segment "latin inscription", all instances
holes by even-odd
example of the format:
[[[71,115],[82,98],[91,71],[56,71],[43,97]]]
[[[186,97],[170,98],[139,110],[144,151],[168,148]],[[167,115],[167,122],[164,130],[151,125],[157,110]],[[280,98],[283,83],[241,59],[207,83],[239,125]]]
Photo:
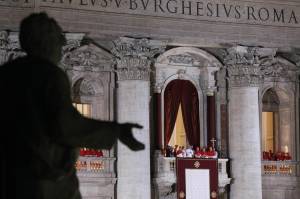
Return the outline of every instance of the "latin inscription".
[[[188,19],[239,23],[244,23],[268,25],[293,26],[300,27],[300,4],[291,5],[277,4],[276,3],[270,4],[259,2],[251,2],[223,0],[144,0],[35,0],[40,1],[39,5],[41,6],[66,8],[98,11],[120,13],[154,16]],[[0,6],[2,2],[21,2],[27,4],[34,0],[0,0]]]

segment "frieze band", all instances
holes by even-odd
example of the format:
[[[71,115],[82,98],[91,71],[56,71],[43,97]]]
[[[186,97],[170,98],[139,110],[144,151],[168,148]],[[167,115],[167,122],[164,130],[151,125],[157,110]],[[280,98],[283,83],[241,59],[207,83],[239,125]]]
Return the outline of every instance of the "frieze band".
[[[299,4],[292,5],[286,4],[272,3],[271,5],[264,2],[260,2],[234,1],[230,0],[226,1],[218,0],[213,1],[207,0],[34,0],[1,0],[0,5],[7,6],[34,7],[36,4],[40,7],[49,7],[99,11],[109,13],[131,14],[136,15],[157,16],[186,19],[227,22],[234,23],[256,24],[280,26],[285,26],[300,27],[300,8]]]

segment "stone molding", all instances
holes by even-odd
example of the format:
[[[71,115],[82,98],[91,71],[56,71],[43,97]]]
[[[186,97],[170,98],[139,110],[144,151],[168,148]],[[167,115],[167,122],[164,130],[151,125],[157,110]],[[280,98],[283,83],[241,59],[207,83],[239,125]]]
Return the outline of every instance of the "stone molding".
[[[93,44],[88,44],[81,46],[80,45],[80,40],[72,39],[73,40],[68,40],[67,44],[63,49],[64,53],[63,58],[61,62],[64,68],[69,69],[74,69],[80,71],[112,71],[114,63],[112,55],[104,50]]]
[[[170,64],[181,64],[194,65],[195,60],[192,56],[183,54],[179,54],[177,55],[173,55],[167,56],[168,59]]]
[[[18,33],[16,32],[0,31],[0,65],[8,61],[10,61],[19,57],[25,56],[26,54],[21,48],[19,42]]]
[[[299,73],[300,72],[299,67],[292,63],[287,60],[280,57],[275,57],[273,58],[268,58],[262,59],[261,64],[261,72],[263,76],[264,80],[264,82],[297,82]]]
[[[183,75],[188,76],[198,82],[198,84],[203,92],[208,96],[213,95],[216,89],[216,83],[215,74],[222,66],[218,59],[209,53],[201,49],[193,47],[177,47],[167,51],[157,58],[155,65],[156,69],[156,74],[155,83],[153,86],[155,92],[160,93],[164,87],[167,79],[174,75],[178,75],[178,79],[181,79]]]
[[[79,78],[81,79],[77,80],[73,86],[73,95],[76,96],[95,96],[101,94],[103,94],[103,88],[97,90],[95,87],[97,84],[92,80],[84,78]]]
[[[117,64],[116,66],[116,70],[118,81],[129,80],[140,80],[149,81],[151,69],[150,68],[151,63],[153,63],[154,56],[163,52],[165,48],[164,42],[154,40],[150,40],[145,38],[139,39],[130,38],[126,37],[121,37],[114,41],[114,46],[111,52],[115,56],[115,60]]]
[[[63,47],[62,49],[64,54],[67,52],[69,52],[79,47],[80,47],[82,40],[85,35],[84,33],[65,33],[66,43]]]
[[[241,46],[235,46],[237,47],[232,47],[228,49],[225,53],[224,60],[223,60],[228,73],[228,77],[229,87],[258,87],[262,83],[263,79],[263,74],[261,68],[261,57],[268,57],[272,60],[276,53],[276,49],[268,48],[249,47]]]

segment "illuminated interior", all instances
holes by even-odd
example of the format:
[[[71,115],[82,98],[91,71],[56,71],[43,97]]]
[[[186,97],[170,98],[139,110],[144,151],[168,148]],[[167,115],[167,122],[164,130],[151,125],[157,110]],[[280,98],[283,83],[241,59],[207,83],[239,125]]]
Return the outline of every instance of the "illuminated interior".
[[[88,117],[90,118],[91,116],[91,105],[86,103],[73,103],[73,105],[83,116]]]
[[[175,145],[182,146],[186,147],[188,145],[188,141],[186,137],[186,134],[184,126],[182,111],[181,104],[180,104],[177,115],[176,121],[171,138],[168,144],[168,145],[175,146]]]
[[[262,146],[264,147],[263,150],[264,151],[270,151],[270,150],[274,152],[274,132],[275,120],[274,122],[275,116],[276,114],[272,112],[262,112],[262,140],[263,142]]]

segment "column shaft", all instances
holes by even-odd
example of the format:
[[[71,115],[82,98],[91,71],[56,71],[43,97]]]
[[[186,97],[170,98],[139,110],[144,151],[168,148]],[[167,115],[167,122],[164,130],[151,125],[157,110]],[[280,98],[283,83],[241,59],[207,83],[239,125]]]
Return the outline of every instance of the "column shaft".
[[[118,199],[150,199],[151,192],[150,175],[150,152],[149,119],[149,97],[150,99],[149,81],[129,80],[119,81],[117,92],[117,118],[118,122],[132,122],[141,124],[144,128],[140,130],[135,130],[134,135],[137,139],[145,144],[145,150],[137,152],[132,151],[120,142],[118,142],[118,162],[117,173],[118,177],[117,188],[117,195]]]
[[[233,182],[231,188],[230,199],[261,199],[262,197],[261,161],[259,118],[258,91],[258,87],[237,87],[235,88],[231,88],[229,92],[230,96],[229,103],[229,149],[231,160],[231,167]]]

